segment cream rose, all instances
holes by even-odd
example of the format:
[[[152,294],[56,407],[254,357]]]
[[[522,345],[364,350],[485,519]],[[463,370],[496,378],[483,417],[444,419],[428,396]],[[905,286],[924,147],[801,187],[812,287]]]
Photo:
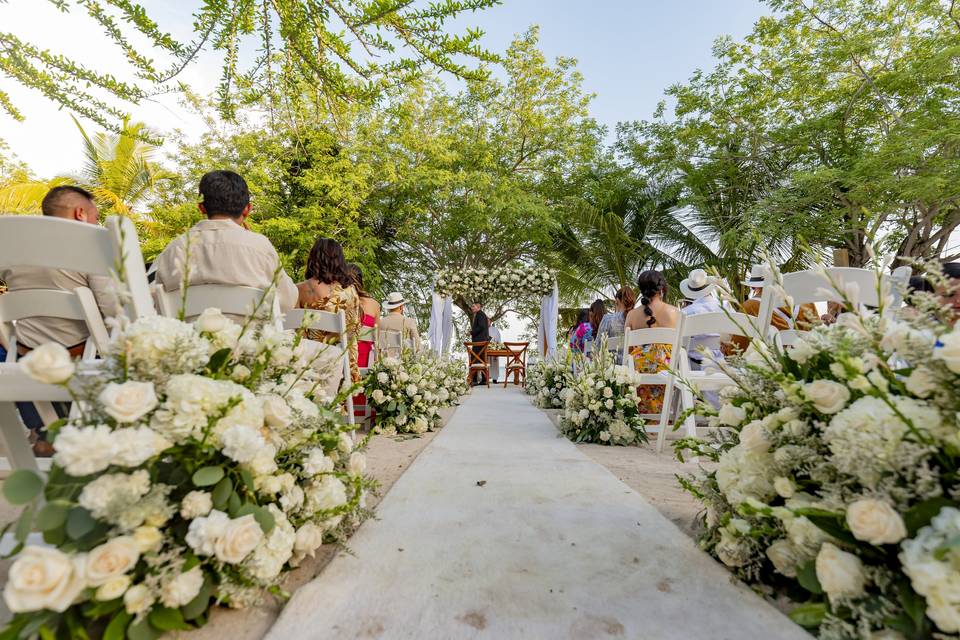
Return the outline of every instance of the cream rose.
[[[775,542],[766,549],[765,554],[774,566],[776,571],[787,577],[796,577],[797,573],[797,567],[799,559],[797,551],[793,544],[784,538]]]
[[[131,584],[131,578],[127,575],[123,575],[112,579],[100,586],[97,590],[95,595],[96,599],[104,602],[116,599],[124,595]]]
[[[80,555],[71,557],[56,549],[30,546],[25,548],[14,562],[9,571],[8,580],[3,593],[5,602],[12,613],[31,612],[46,609],[58,612],[64,612],[87,586],[82,573],[86,557]]]
[[[99,400],[103,407],[105,412],[120,423],[129,423],[136,422],[156,407],[158,403],[153,383],[149,382],[139,382],[130,380],[121,384],[110,383],[99,393]]]
[[[23,371],[30,377],[39,382],[49,384],[61,384],[69,380],[75,372],[75,365],[68,351],[62,345],[50,342],[42,345],[32,350],[18,361]]]
[[[161,591],[161,602],[167,607],[174,608],[186,605],[196,597],[199,593],[204,581],[204,576],[199,565],[192,569],[163,584]]]
[[[366,459],[364,454],[360,452],[353,452],[350,456],[347,466],[348,473],[352,475],[362,475],[366,469]]]
[[[119,536],[91,550],[86,559],[85,574],[89,586],[100,586],[132,570],[139,559],[140,551],[135,539],[130,536]]]
[[[846,520],[851,531],[856,538],[874,545],[895,544],[903,540],[907,534],[905,524],[901,516],[888,503],[873,499],[863,499],[854,502],[847,507]]]
[[[230,564],[240,564],[249,553],[253,551],[263,538],[263,531],[251,513],[240,518],[229,520],[221,536],[214,542],[213,549],[218,560]]]
[[[145,525],[137,528],[133,531],[133,538],[141,554],[157,550],[161,548],[163,541],[163,535],[158,527]]]
[[[831,600],[840,597],[857,597],[864,592],[865,578],[861,561],[857,556],[841,550],[827,541],[822,546],[815,560],[816,575],[821,586]]]
[[[292,412],[286,401],[278,395],[274,394],[268,394],[260,398],[262,405],[266,423],[268,426],[280,428],[284,427],[290,424],[292,417]]]
[[[740,425],[746,417],[746,411],[742,408],[726,402],[720,409],[718,415],[719,424],[727,425],[733,427]]]
[[[137,584],[127,589],[123,596],[125,608],[128,613],[135,615],[149,610],[155,602],[155,597],[147,587],[141,584]]]
[[[294,547],[295,552],[302,555],[312,555],[323,543],[324,529],[313,523],[308,522],[297,530]]]
[[[757,421],[752,421],[742,428],[739,435],[740,444],[747,450],[754,453],[763,453],[769,450],[770,444],[766,431],[761,422]]]
[[[230,320],[224,316],[220,309],[211,307],[204,310],[196,319],[194,323],[200,332],[213,333],[217,333],[224,330],[230,324]]]
[[[954,373],[960,373],[960,330],[955,326],[954,330],[950,333],[941,335],[934,350],[933,358],[942,360],[948,369]]]
[[[830,380],[816,380],[804,386],[805,394],[819,412],[826,414],[835,414],[845,407],[850,398],[850,390],[844,385]]]

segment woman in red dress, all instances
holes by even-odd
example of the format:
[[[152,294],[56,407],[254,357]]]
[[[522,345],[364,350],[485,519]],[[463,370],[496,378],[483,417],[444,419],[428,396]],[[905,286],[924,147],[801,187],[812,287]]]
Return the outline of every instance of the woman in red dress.
[[[370,358],[376,334],[376,328],[379,324],[381,310],[379,302],[365,290],[362,270],[359,265],[351,263],[347,265],[347,273],[352,276],[354,286],[358,293],[361,313],[359,334],[357,343],[358,353],[358,366],[362,369],[371,365]],[[359,393],[354,399],[355,415],[360,416],[365,415],[366,401],[365,395]]]

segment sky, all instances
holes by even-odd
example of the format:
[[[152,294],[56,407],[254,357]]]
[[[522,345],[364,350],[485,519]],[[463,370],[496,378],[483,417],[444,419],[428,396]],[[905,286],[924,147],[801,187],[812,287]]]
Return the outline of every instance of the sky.
[[[711,45],[716,38],[727,34],[742,39],[760,16],[770,12],[767,7],[756,0],[505,0],[501,6],[459,17],[452,28],[481,27],[486,33],[483,43],[490,50],[503,52],[514,36],[535,24],[541,28],[541,47],[549,59],[561,56],[577,58],[587,91],[596,94],[591,110],[594,117],[612,131],[617,122],[649,118],[669,85],[687,79],[695,69],[712,67]],[[0,114],[0,137],[22,161],[43,178],[77,171],[82,163],[80,138],[68,114],[39,94],[0,76],[0,89],[7,92],[26,117],[22,123]],[[21,38],[63,53],[98,70],[115,70],[119,52],[102,37],[99,28],[75,9],[73,14],[60,14],[50,3],[39,0],[10,0],[0,3],[0,26]],[[197,137],[204,129],[201,121],[179,105],[176,96],[163,96],[152,102],[131,106],[132,117],[165,132],[180,128],[190,137]],[[185,42],[191,33],[191,12],[199,4],[191,0],[147,0],[143,3],[160,26]],[[202,93],[212,90],[219,76],[220,60],[216,54],[206,54],[183,74],[183,80]],[[84,122],[89,132],[97,129],[96,124]]]

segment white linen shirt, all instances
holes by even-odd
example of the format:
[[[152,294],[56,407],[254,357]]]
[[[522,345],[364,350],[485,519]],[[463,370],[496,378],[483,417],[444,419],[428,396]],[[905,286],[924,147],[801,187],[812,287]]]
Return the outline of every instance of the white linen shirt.
[[[218,284],[244,286],[265,289],[270,286],[280,261],[277,251],[265,236],[242,227],[231,219],[205,219],[195,224],[188,232],[190,236],[190,284]],[[185,256],[185,233],[172,241],[156,259],[157,280],[167,292],[180,289],[182,279],[181,266]],[[292,279],[281,268],[276,289],[281,312],[295,308],[298,298],[298,290]]]

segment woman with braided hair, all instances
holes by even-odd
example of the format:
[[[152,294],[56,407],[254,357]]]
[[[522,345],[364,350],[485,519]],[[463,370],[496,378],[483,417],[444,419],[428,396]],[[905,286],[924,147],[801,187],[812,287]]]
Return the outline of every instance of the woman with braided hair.
[[[654,269],[642,272],[638,279],[639,305],[628,313],[625,323],[625,331],[648,328],[674,328],[678,325],[681,313],[678,308],[663,301],[667,291],[667,283],[662,273]],[[671,344],[650,344],[631,347],[630,354],[633,358],[636,370],[641,373],[656,373],[669,368],[672,348]],[[640,412],[646,414],[658,414],[662,411],[665,389],[664,385],[640,385],[638,389]]]

